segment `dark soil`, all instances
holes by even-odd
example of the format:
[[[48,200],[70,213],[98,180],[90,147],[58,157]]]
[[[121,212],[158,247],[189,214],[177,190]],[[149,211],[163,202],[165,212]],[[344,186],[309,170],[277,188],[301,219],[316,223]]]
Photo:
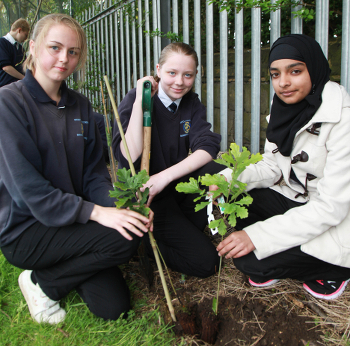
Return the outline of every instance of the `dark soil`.
[[[306,323],[311,320],[306,317],[300,316],[280,306],[271,307],[266,305],[266,302],[257,300],[251,301],[239,300],[233,297],[221,297],[219,300],[219,306],[218,321],[204,321],[202,316],[206,316],[211,310],[212,303],[210,299],[205,299],[199,304],[190,306],[190,313],[177,313],[178,322],[174,329],[179,336],[183,333],[191,335],[195,334],[201,339],[210,344],[217,345],[225,345],[229,346],[238,345],[262,346],[273,345],[299,346],[317,344],[317,341],[321,342],[320,333],[313,328],[315,325],[311,323]],[[192,328],[185,327],[183,331],[179,325],[192,325]],[[215,339],[210,339],[213,331],[215,335]],[[191,323],[187,322],[191,319]]]
[[[253,298],[251,294],[241,295],[230,295],[219,298],[218,321],[212,311],[212,299],[202,292],[204,287],[215,293],[217,282],[217,278],[199,279],[189,276],[183,281],[180,273],[169,271],[179,299],[173,299],[177,322],[172,328],[177,336],[192,336],[188,341],[193,340],[192,345],[241,346],[268,346],[272,345],[305,346],[326,345],[322,339],[324,330],[315,324],[312,317],[301,316],[302,312],[305,316],[306,305],[301,308],[288,302],[294,299],[299,301],[304,298],[292,293],[281,293],[286,295],[286,299],[280,299],[275,303],[257,296]],[[151,288],[145,288],[147,297],[153,304],[156,300],[165,323],[172,323],[169,311],[163,298],[164,294],[158,275],[155,275],[153,284]],[[140,279],[144,280],[137,257],[135,261],[125,266],[128,280],[136,280],[140,285]],[[242,274],[237,284],[249,287],[245,278]],[[155,271],[155,264],[151,261]],[[222,274],[226,274],[224,269]]]

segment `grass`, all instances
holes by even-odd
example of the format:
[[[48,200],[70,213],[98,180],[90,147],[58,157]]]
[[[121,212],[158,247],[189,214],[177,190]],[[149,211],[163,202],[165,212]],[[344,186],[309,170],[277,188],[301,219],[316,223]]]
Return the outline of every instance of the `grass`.
[[[137,291],[137,285],[131,284],[132,296],[138,296],[132,303],[133,308],[127,320],[120,319],[116,321],[106,321],[93,315],[75,292],[71,292],[60,304],[67,310],[67,316],[64,322],[58,325],[40,324],[33,321],[29,313],[27,306],[19,288],[17,280],[22,270],[10,265],[0,251],[0,345],[5,346],[9,345],[13,346],[17,345],[24,346],[51,345],[49,346],[62,345],[118,345],[122,346],[145,345],[159,346],[168,345],[184,345],[183,341],[177,339],[169,326],[165,325],[157,308],[148,304],[146,311],[147,300],[144,293]]]

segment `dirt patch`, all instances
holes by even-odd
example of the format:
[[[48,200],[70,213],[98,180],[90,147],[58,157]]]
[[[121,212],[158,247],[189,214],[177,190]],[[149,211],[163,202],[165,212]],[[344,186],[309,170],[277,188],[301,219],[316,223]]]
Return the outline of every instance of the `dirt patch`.
[[[299,292],[287,281],[290,291],[284,291],[285,286],[280,283],[271,289],[260,289],[254,288],[247,284],[244,276],[232,266],[226,265],[222,273],[222,281],[219,301],[218,324],[214,322],[204,323],[205,327],[203,330],[203,315],[212,310],[212,299],[215,294],[217,286],[217,277],[215,276],[205,279],[190,277],[183,279],[179,273],[169,271],[176,290],[182,304],[178,303],[178,298],[173,298],[175,293],[171,292],[178,322],[173,328],[178,338],[178,345],[183,340],[189,345],[252,346],[279,345],[302,346],[329,345],[334,344],[324,340],[324,334],[330,331],[320,323],[320,318],[315,316],[311,309],[301,302],[304,298],[301,287]],[[159,307],[162,316],[166,323],[171,323],[171,319],[166,305],[163,298],[163,290],[155,268],[155,280],[154,285],[146,294],[151,305]],[[139,280],[137,286],[140,286],[141,275],[137,262],[129,264],[128,276],[133,272],[133,279]],[[211,331],[207,328],[216,330],[216,336],[214,340],[210,340]],[[185,321],[186,328],[182,328],[180,321],[182,317]],[[179,319],[179,312],[185,313]],[[302,283],[294,283],[300,287]]]
[[[259,300],[250,302],[245,300],[241,301],[234,297],[226,297],[221,299],[219,306],[219,315],[221,322],[219,333],[215,345],[259,345],[263,346],[272,345],[300,346],[308,344],[311,345],[321,341],[320,333],[306,323],[310,320],[306,317],[300,316],[279,306],[271,307],[267,306],[265,302]]]
[[[198,341],[200,339],[208,344],[233,346],[240,345],[261,345],[259,346],[276,345],[297,346],[322,344],[321,335],[321,331],[314,328],[315,325],[310,324],[310,318],[304,316],[300,316],[284,307],[278,306],[271,307],[263,300],[259,300],[249,301],[244,299],[240,300],[233,296],[219,298],[219,311],[216,317],[212,312],[212,301],[207,298],[197,304],[193,302],[186,312],[181,312],[176,314],[178,320],[174,328],[175,333],[179,336],[190,335],[196,335]]]

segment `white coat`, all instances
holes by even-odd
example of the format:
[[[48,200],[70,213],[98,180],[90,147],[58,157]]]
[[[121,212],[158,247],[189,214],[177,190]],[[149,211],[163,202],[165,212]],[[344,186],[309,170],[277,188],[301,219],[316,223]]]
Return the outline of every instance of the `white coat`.
[[[311,120],[296,133],[290,157],[285,157],[278,152],[272,153],[278,147],[266,139],[265,150],[263,160],[246,168],[238,179],[247,184],[247,191],[256,188],[270,188],[292,200],[307,203],[299,207],[291,209],[282,215],[278,215],[244,228],[256,248],[254,251],[257,258],[262,259],[272,255],[300,245],[303,252],[327,262],[344,267],[350,267],[350,97],[343,87],[333,82],[329,82],[325,85],[322,95],[322,104]],[[303,151],[309,156],[307,162],[299,161],[293,164],[293,169],[298,180],[305,186],[307,176],[312,179],[307,181],[307,194],[302,186],[289,179],[292,165],[292,159]],[[307,132],[317,123],[321,123],[321,127],[317,128],[318,135]],[[229,181],[231,169],[225,169],[222,173]]]

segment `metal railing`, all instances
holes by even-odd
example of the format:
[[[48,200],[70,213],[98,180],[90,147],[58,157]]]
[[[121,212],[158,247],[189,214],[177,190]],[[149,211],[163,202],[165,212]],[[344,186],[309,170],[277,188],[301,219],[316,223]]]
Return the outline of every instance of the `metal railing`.
[[[88,96],[96,107],[101,103],[101,94],[99,90],[99,82],[105,73],[111,81],[118,105],[130,88],[135,87],[138,79],[154,72],[161,49],[161,38],[154,34],[161,29],[160,0],[129,0],[120,5],[112,3],[112,0],[100,1],[100,6],[87,10],[77,18],[82,24],[88,34],[88,41],[90,52],[85,79],[89,81],[90,88],[86,87],[80,90]],[[202,79],[206,80],[206,96],[207,120],[214,125],[214,15],[219,15],[220,61],[220,113],[219,130],[222,135],[221,150],[226,151],[229,143],[228,132],[229,115],[228,108],[228,49],[235,49],[235,96],[234,119],[234,140],[241,148],[243,144],[243,117],[244,113],[243,94],[243,51],[243,10],[235,14],[235,38],[233,43],[228,41],[227,11],[214,11],[214,5],[204,0],[181,0],[182,9],[179,10],[179,0],[171,0],[172,32],[181,35],[186,43],[192,41],[199,56],[199,70],[195,83],[195,90],[202,99]],[[252,21],[251,32],[252,36],[251,51],[251,110],[250,149],[254,154],[260,150],[260,134],[261,62],[261,8],[252,8],[251,13]],[[342,25],[341,84],[350,92],[350,5],[348,0],[343,0]],[[316,38],[327,57],[328,51],[328,32],[329,0],[316,0]],[[281,9],[270,14],[270,41],[271,45],[281,34]],[[291,33],[302,33],[303,28],[302,20],[291,15]],[[206,45],[205,58],[200,54],[203,43],[202,39],[204,28]],[[205,24],[201,8],[205,4]],[[207,63],[202,77],[202,61]],[[270,86],[270,101],[273,95],[273,90]],[[193,32],[189,30],[191,20]],[[293,12],[299,8],[290,8]],[[190,6],[194,11],[190,13]],[[218,129],[214,127],[214,131],[218,132]],[[149,29],[153,30],[152,36]],[[181,34],[178,28],[182,28]]]

